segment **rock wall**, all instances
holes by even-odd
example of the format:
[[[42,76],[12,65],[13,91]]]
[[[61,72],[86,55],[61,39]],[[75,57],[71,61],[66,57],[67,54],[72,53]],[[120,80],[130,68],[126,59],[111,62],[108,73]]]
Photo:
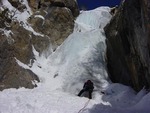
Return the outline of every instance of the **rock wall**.
[[[34,14],[29,17],[27,22],[19,21],[15,18],[15,14],[18,10],[20,14],[21,13],[27,10],[27,8],[25,4],[24,4],[19,0],[8,0],[14,8],[17,8],[12,13],[9,9],[4,6],[4,7],[0,9],[0,63],[0,90],[2,90],[8,88],[18,88],[20,87],[33,88],[37,85],[32,83],[34,82],[32,81],[40,81],[36,75],[31,71],[23,68],[18,65],[17,60],[21,61],[21,62],[30,66],[31,66],[34,61],[34,56],[32,50],[33,45],[34,47],[40,54],[50,48],[54,50],[55,49],[72,33],[74,26],[74,20],[75,18],[79,13],[78,7],[76,1],[71,2],[68,0],[63,1],[53,0],[53,2],[49,1],[41,0],[28,0],[29,3],[32,8],[33,13]],[[41,1],[41,7],[35,8],[33,4],[38,5],[39,1]],[[59,4],[65,4],[64,6],[60,6]],[[1,4],[3,3],[2,1]]]
[[[29,22],[31,25],[35,30],[36,31],[46,35],[46,36],[50,37],[51,42],[53,45],[54,49],[56,49],[65,39],[69,34],[73,32],[74,25],[74,21],[75,19],[79,14],[79,9],[76,1],[64,0],[39,0],[38,2],[42,3],[41,4],[40,9],[36,12],[30,17]],[[39,15],[42,15],[44,18],[44,20],[41,18],[36,17]],[[34,4],[36,0],[30,0],[30,2],[34,2]]]
[[[61,7],[65,7],[69,9],[74,17],[77,17],[79,14],[79,10],[78,5],[76,1],[77,0],[28,0],[29,4],[33,10],[35,9],[39,9],[39,8],[52,6]]]
[[[33,88],[37,85],[31,83],[35,81],[35,79],[38,83],[39,81],[38,77],[32,72],[32,71],[24,69],[25,68],[20,67],[16,61],[16,58],[23,62],[27,64],[29,64],[29,60],[33,58],[32,48],[30,43],[28,43],[29,39],[22,36],[26,36],[25,31],[24,33],[23,31],[24,35],[19,35],[15,37],[13,34],[13,40],[8,38],[12,38],[11,37],[7,37],[4,35],[0,33],[0,69],[0,90],[2,90],[8,88],[18,88],[20,87]],[[18,32],[22,30],[20,28],[17,32]],[[15,35],[17,35],[16,33]]]
[[[134,87],[134,89],[139,90],[144,87],[149,88],[150,86],[150,26],[150,1],[148,0],[124,0],[120,6],[117,12],[109,24],[105,27],[105,31],[107,39],[106,38],[107,46],[107,60],[108,64],[107,64],[110,75],[111,80],[114,82],[119,82]]]

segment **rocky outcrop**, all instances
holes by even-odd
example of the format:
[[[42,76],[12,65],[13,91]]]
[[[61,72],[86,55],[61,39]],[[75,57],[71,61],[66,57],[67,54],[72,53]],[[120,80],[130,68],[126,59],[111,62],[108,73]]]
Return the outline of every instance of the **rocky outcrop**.
[[[65,38],[69,36],[69,34],[73,32],[74,23],[74,19],[72,14],[71,14],[69,10],[64,7],[50,7],[47,11],[47,13],[44,13],[43,11],[35,13],[30,19],[29,22],[33,28],[34,28],[36,32],[41,32],[39,33],[44,34],[49,37],[50,37],[51,43],[52,44],[54,48],[53,49],[57,48],[65,39]],[[38,17],[38,15],[43,15],[43,18]]]
[[[20,20],[18,21],[16,16],[15,15],[16,12],[19,13],[26,11],[27,9],[26,5],[22,5],[22,2],[19,0],[8,0],[11,4],[12,6],[16,8],[15,12],[11,13],[6,7],[1,8],[0,11],[0,63],[0,90],[2,90],[8,88],[18,88],[20,87],[33,88],[37,85],[32,82],[36,81],[40,81],[36,75],[30,70],[24,68],[19,65],[17,61],[19,61],[31,67],[33,62],[34,62],[34,55],[32,51],[33,46],[40,54],[45,52],[46,50],[50,48],[54,50],[59,45],[72,33],[74,25],[74,20],[77,15],[76,11],[74,12],[74,5],[75,1],[71,2],[68,2],[73,5],[72,7],[69,3],[68,7],[70,8],[66,8],[66,5],[65,5],[61,7],[58,5],[54,3],[54,5],[47,5],[43,6],[39,9],[33,8],[31,9],[34,9],[33,14],[28,20],[28,22],[24,22]],[[31,4],[30,2],[30,6],[35,3],[33,0],[29,0],[28,1],[33,3]],[[64,1],[61,3],[66,4]],[[75,8],[78,9],[77,5]]]
[[[30,5],[32,9],[39,9],[45,7],[43,8],[48,7],[55,7],[53,6],[57,7],[61,7],[68,8],[71,12],[74,17],[77,17],[79,14],[79,10],[76,0],[28,0],[29,4]]]
[[[52,6],[58,6],[65,7],[71,10],[73,16],[76,17],[79,15],[79,10],[76,0],[50,0]]]
[[[27,30],[17,22],[11,22],[9,27],[8,28],[6,27],[7,30],[1,29],[2,30],[0,33],[0,63],[1,61],[0,68],[0,90],[2,90],[8,88],[18,88],[20,87],[33,88],[37,85],[32,83],[35,81],[39,81],[38,77],[31,71],[27,69],[20,67],[16,61],[17,60],[21,61],[21,62],[30,66],[32,66],[32,64],[34,61],[34,56],[32,50],[32,46],[34,46],[39,53],[41,53],[50,46],[50,41],[48,37],[37,36],[32,33],[32,32]]]
[[[35,12],[33,16],[31,16],[30,20],[29,18],[29,22],[34,29],[36,31],[46,35],[46,36],[50,37],[51,43],[53,44],[54,50],[65,40],[65,38],[69,36],[69,34],[73,32],[74,25],[74,21],[75,17],[79,15],[79,10],[76,1],[64,0],[49,0],[47,1],[40,1],[42,6],[40,7],[39,11]],[[43,4],[46,4],[47,4],[47,8],[42,8]],[[32,0],[29,2],[33,2]],[[42,15],[42,17],[40,16],[38,15]]]
[[[0,42],[0,77],[0,90],[2,90],[8,88],[17,88],[21,87],[32,88],[36,86],[36,84],[31,83],[35,81],[35,80],[39,82],[39,80],[38,78],[32,71],[24,69],[25,68],[20,67],[16,61],[16,58],[26,63],[29,62],[30,58],[34,57],[33,56],[32,53],[31,44],[28,44],[27,40],[24,39],[26,38],[21,37],[17,37],[16,36],[17,40],[9,39],[10,37],[9,38],[2,34],[0,34],[1,41]]]
[[[107,40],[106,39],[107,45],[107,56],[108,68],[110,75],[111,80],[114,82],[119,82],[127,85],[131,85],[134,89],[139,90],[144,87],[149,88],[150,86],[150,34],[150,14],[150,1],[146,0],[125,0],[121,5],[118,10],[118,11],[111,21],[105,28],[105,29]]]

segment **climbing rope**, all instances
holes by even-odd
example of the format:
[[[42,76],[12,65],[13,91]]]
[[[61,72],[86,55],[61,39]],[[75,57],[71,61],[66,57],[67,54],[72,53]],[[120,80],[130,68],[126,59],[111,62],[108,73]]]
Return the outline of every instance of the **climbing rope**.
[[[77,113],[81,113],[81,111],[85,109],[85,107],[89,104],[90,100],[90,98],[85,104],[83,108],[79,110],[79,112]]]

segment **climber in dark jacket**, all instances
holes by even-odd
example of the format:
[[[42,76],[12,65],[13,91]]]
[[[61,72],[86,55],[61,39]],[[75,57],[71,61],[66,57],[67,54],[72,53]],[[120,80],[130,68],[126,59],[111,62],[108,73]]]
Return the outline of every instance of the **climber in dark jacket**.
[[[79,92],[78,96],[81,96],[82,93],[86,91],[89,92],[89,99],[92,99],[92,93],[94,88],[93,83],[91,80],[87,80],[84,84],[83,89]]]

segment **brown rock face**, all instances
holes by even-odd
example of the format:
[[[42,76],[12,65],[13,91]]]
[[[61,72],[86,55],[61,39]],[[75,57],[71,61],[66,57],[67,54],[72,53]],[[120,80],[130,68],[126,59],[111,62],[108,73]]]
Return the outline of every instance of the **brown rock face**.
[[[150,1],[148,0],[126,0],[119,8],[119,10],[108,25],[105,28],[106,35],[107,39],[107,47],[108,45],[107,51],[108,69],[110,73],[110,76],[113,82],[119,82],[124,84],[133,86],[136,90],[140,90],[143,87],[149,88],[150,86],[150,26]]]
[[[30,62],[28,61],[31,57],[32,51],[29,52],[31,46],[31,44],[29,48],[28,46],[29,44],[25,44],[25,42],[22,42],[23,38],[19,41],[14,43],[11,39],[7,39],[4,35],[0,34],[0,63],[0,90],[2,90],[8,88],[17,88],[21,87],[32,88],[36,86],[36,85],[31,82],[35,80],[39,82],[39,80],[37,76],[31,71],[23,68],[18,65],[15,58],[22,60],[24,62]],[[19,49],[19,47],[20,46],[15,44],[19,44],[21,45]],[[24,48],[26,46],[28,47]]]
[[[52,6],[55,6],[66,7],[71,10],[72,13],[74,17],[78,16],[79,14],[79,9],[76,1],[74,0],[50,0]]]
[[[30,5],[33,9],[39,9],[39,8],[52,6],[59,7],[65,7],[69,9],[69,11],[70,9],[72,14],[75,18],[76,17],[79,15],[79,10],[77,2],[74,0],[28,0],[28,1]]]
[[[16,59],[26,64],[28,64],[33,65],[30,63],[33,63],[34,56],[32,52],[32,44],[36,49],[36,50],[40,52],[41,53],[46,49],[49,47],[50,42],[49,38],[45,37],[37,36],[33,35],[33,33],[25,29],[17,22],[12,22],[11,25],[11,34],[10,32],[9,36],[5,36],[4,32],[1,31],[0,36],[0,63],[1,61],[0,68],[0,90],[2,90],[8,88],[15,88],[24,87],[29,88],[33,88],[37,85],[31,83],[35,80],[39,82],[39,80],[37,76],[31,71],[27,69],[20,67],[16,61]]]
[[[35,12],[30,18],[28,22],[30,23],[17,22],[19,21],[12,19],[12,13],[6,8],[2,8],[5,10],[0,10],[0,65],[0,90],[2,90],[8,88],[18,88],[20,87],[33,88],[37,85],[33,84],[34,79],[35,80],[39,82],[38,78],[31,70],[22,68],[16,61],[18,60],[25,64],[32,66],[32,64],[34,61],[34,56],[32,50],[32,46],[40,53],[50,54],[45,52],[52,46],[54,47],[51,49],[56,49],[58,45],[59,45],[72,33],[74,25],[74,20],[76,15],[77,16],[79,11],[77,5],[75,1],[71,2],[65,1],[53,1],[53,3],[50,2],[52,1],[41,0],[41,3],[49,2],[51,5],[47,5],[43,6],[36,12],[37,8],[32,8]],[[22,2],[19,0],[9,0],[9,1],[15,8],[21,12],[22,12],[27,9],[25,5],[22,5]],[[34,4],[36,4],[36,0],[27,0],[30,4],[30,6]],[[23,26],[28,26],[33,28],[34,32],[29,31]],[[60,4],[66,4],[61,6],[60,5]],[[39,3],[40,0],[37,2]]]
[[[69,9],[64,7],[60,7],[52,6],[53,7],[49,7],[46,11],[48,13],[44,13],[42,10],[34,15],[30,18],[29,23],[31,23],[31,25],[35,30],[36,31],[41,33],[44,34],[49,37],[53,46],[54,47],[55,47],[54,49],[62,43],[65,39],[67,37],[73,32],[74,22],[74,18],[72,14]],[[42,14],[44,19],[43,19],[37,16]]]
[[[39,11],[34,13],[34,14],[29,20],[29,22],[34,29],[34,30],[43,34],[44,34],[49,37],[54,48],[52,49],[56,49],[65,39],[67,37],[73,32],[74,22],[75,17],[79,15],[79,9],[76,1],[64,0],[40,0],[37,2],[41,4]],[[33,4],[34,3],[35,5],[36,1],[32,0],[28,1]],[[38,17],[38,15],[42,15],[44,17],[42,18]],[[44,9],[43,7],[44,5]]]
[[[37,85],[32,83],[35,80],[39,82],[39,80],[37,76],[30,70],[20,67],[16,61],[16,59],[26,64],[28,64],[33,65],[30,63],[33,63],[34,56],[32,52],[32,44],[36,49],[37,51],[42,52],[49,47],[50,42],[49,38],[45,37],[42,37],[33,35],[33,33],[25,29],[17,22],[12,22],[11,25],[12,26],[8,29],[11,29],[11,33],[7,36],[4,34],[4,31],[1,31],[0,36],[0,63],[1,61],[0,68],[0,90],[2,90],[8,88],[15,88],[24,87],[29,88],[33,88]]]

